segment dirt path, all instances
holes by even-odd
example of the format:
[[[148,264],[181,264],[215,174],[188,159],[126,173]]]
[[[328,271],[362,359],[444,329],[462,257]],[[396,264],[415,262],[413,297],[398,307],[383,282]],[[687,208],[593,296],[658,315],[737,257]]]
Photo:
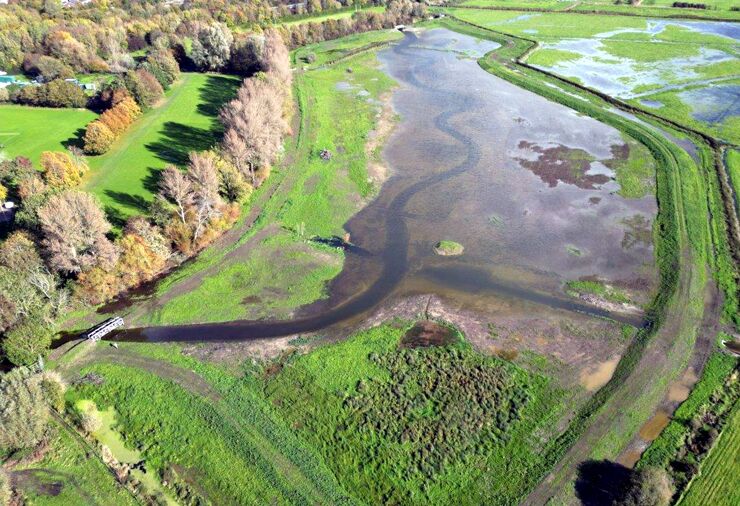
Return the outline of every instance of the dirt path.
[[[187,391],[206,398],[214,403],[221,400],[221,395],[208,383],[202,377],[190,370],[147,357],[122,349],[117,349],[104,343],[97,343],[92,350],[60,369],[60,373],[69,381],[76,379],[78,375],[77,371],[88,365],[96,363],[108,363],[141,369],[163,378],[174,382]]]
[[[674,385],[680,385],[686,389],[686,396],[701,377],[703,371],[707,361],[712,352],[716,337],[722,329],[721,319],[723,306],[723,296],[714,282],[710,282],[707,286],[703,321],[699,330],[693,352],[688,364],[684,369],[678,380],[671,386],[660,404],[656,407],[656,411],[648,423],[661,414],[672,416],[675,411],[685,399],[672,399],[672,390]],[[642,429],[623,450],[618,457],[617,461],[629,467],[633,466],[644,451],[655,438],[649,439],[642,437]],[[683,379],[688,377],[692,378],[688,382]]]

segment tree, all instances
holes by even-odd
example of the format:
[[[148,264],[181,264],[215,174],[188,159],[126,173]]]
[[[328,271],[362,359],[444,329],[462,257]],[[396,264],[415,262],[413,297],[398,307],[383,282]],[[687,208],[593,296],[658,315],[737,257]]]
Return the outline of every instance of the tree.
[[[175,81],[179,78],[180,72],[179,65],[169,50],[159,50],[149,54],[144,64],[144,68],[151,72],[159,82],[165,90]]]
[[[0,449],[10,452],[32,448],[39,444],[48,433],[49,409],[50,403],[57,403],[57,399],[49,399],[48,394],[56,395],[49,387],[45,387],[42,383],[58,381],[55,376],[41,374],[27,367],[18,367],[7,373],[0,375]],[[60,383],[55,392],[63,392],[64,386]]]
[[[220,193],[230,202],[242,203],[248,200],[253,191],[253,187],[249,184],[241,173],[237,170],[233,164],[223,159],[218,166],[220,181]]]
[[[213,71],[222,69],[228,61],[231,53],[231,46],[233,39],[230,30],[220,23],[215,23],[199,31],[196,38],[193,42],[190,56],[193,61],[200,69]]]
[[[186,211],[193,201],[192,184],[190,180],[181,170],[174,166],[168,165],[162,172],[159,185],[161,194],[175,203],[177,207],[177,214],[184,225],[186,222]]]
[[[289,54],[282,37],[277,30],[268,30],[265,37],[265,46],[262,66],[264,71],[275,76],[282,84],[286,90],[290,90],[290,85],[292,81],[292,72],[290,66]]]
[[[9,504],[12,496],[11,482],[10,477],[4,469],[0,468],[0,506],[5,506]]]
[[[107,126],[101,121],[97,120],[88,124],[84,138],[84,149],[85,153],[96,155],[102,154],[108,151],[115,139],[115,136],[108,126]]]
[[[249,76],[262,69],[262,57],[264,49],[264,37],[253,34],[249,34],[236,39],[233,45],[231,54],[230,65],[233,71],[238,74],[244,76]]]
[[[117,269],[120,278],[126,287],[132,287],[149,280],[162,270],[167,259],[153,250],[144,238],[134,233],[128,233],[123,236],[119,242],[119,246],[121,253]]]
[[[5,337],[2,343],[2,349],[4,354],[10,362],[16,365],[28,365],[33,363],[38,360],[39,356],[45,356],[50,347],[53,335],[53,331],[46,325],[32,316],[26,319],[5,333]]]
[[[675,491],[674,485],[670,477],[665,470],[653,467],[648,467],[634,472],[631,478],[629,487],[625,499],[619,502],[621,506],[668,506]]]
[[[88,167],[83,158],[74,158],[67,153],[59,152],[43,152],[41,156],[41,164],[44,174],[44,178],[47,184],[53,188],[70,188],[78,186],[81,182],[83,174],[88,171]]]
[[[276,90],[269,79],[255,77],[246,80],[234,99],[222,110],[221,119],[226,129],[222,145],[225,153],[243,175],[249,178],[253,186],[257,186],[256,171],[258,167],[272,163],[282,146],[282,138],[288,127],[283,117],[282,104],[283,94]]]
[[[44,239],[42,244],[49,258],[49,265],[56,271],[76,274],[95,267],[110,268],[115,264],[117,253],[114,246],[106,237],[111,228],[96,198],[87,193],[69,190],[53,196],[38,212]]]
[[[196,245],[205,227],[219,212],[221,201],[218,191],[220,184],[215,154],[211,152],[191,152],[187,176],[192,183],[193,193],[191,219],[193,231],[193,241]]]
[[[4,185],[0,184],[0,203],[4,202],[7,197],[8,193],[8,191],[6,187]]]

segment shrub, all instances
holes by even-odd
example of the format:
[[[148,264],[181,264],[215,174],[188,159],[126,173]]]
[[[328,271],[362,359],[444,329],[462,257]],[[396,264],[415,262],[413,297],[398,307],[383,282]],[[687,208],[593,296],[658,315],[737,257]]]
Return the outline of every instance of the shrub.
[[[77,108],[83,107],[87,104],[88,98],[80,87],[72,82],[68,82],[62,79],[56,79],[48,83],[37,86],[26,86],[21,89],[10,99],[18,103],[27,105],[53,107],[58,108],[70,107]]]
[[[87,164],[81,158],[74,158],[67,153],[59,152],[43,152],[41,156],[41,163],[46,183],[53,188],[72,188],[78,186],[81,182],[83,174],[88,170]]]
[[[7,332],[2,343],[2,350],[7,359],[12,363],[16,365],[28,365],[34,363],[41,356],[45,356],[51,344],[53,333],[50,329],[37,318],[30,317]]]
[[[115,139],[115,136],[108,126],[107,126],[101,121],[96,120],[88,124],[84,138],[84,151],[88,154],[98,155],[107,152]]]

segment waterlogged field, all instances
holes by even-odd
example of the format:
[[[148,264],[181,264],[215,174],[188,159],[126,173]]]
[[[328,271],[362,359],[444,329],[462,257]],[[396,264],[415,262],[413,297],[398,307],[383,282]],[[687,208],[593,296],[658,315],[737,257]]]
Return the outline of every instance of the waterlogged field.
[[[589,16],[561,13],[523,13],[467,9],[456,9],[451,12],[457,17],[491,29],[537,40],[541,47],[528,57],[527,62],[608,94],[732,142],[740,141],[740,104],[738,100],[740,67],[737,48],[740,30],[731,23],[684,20],[650,19],[613,16]]]
[[[460,6],[493,9],[520,9],[550,11],[562,11],[577,12],[585,14],[596,13],[611,13],[636,16],[667,17],[674,16],[692,17],[710,19],[740,19],[740,14],[731,9],[737,5],[731,0],[709,0],[690,3],[701,3],[707,7],[703,9],[689,8],[673,8],[674,0],[646,0],[637,5],[626,2],[617,3],[612,0],[466,0],[455,4]]]
[[[0,160],[22,156],[28,157],[37,167],[42,151],[64,151],[68,145],[79,145],[81,137],[87,124],[96,118],[96,114],[86,109],[56,109],[4,104],[0,106]]]
[[[116,140],[107,154],[87,158],[91,171],[84,185],[86,190],[96,194],[102,202],[110,220],[117,226],[121,226],[129,216],[146,213],[149,205],[157,191],[158,174],[168,163],[183,167],[187,164],[189,152],[205,150],[215,145],[220,137],[221,127],[218,117],[220,107],[235,94],[240,82],[237,77],[214,74],[183,73],[180,81],[169,90],[162,102],[139,118],[120,139]]]

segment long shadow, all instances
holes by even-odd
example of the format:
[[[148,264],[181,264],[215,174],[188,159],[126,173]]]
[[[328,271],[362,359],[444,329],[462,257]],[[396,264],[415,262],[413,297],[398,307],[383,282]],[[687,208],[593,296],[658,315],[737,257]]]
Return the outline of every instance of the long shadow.
[[[122,213],[120,209],[112,205],[104,205],[104,211],[108,220],[114,228],[121,229],[126,225],[127,217]]]
[[[213,118],[217,117],[223,105],[234,97],[241,83],[239,79],[215,75],[209,75],[206,80],[204,85],[199,88],[199,95],[200,101],[197,107],[199,113]]]
[[[84,146],[84,136],[87,128],[79,128],[74,132],[74,136],[60,143],[66,148],[72,147],[76,147],[82,149]]]
[[[150,143],[145,146],[148,150],[152,152],[161,160],[170,163],[182,166],[188,164],[188,154],[192,151],[202,151],[211,148],[215,143],[217,139],[212,130],[189,126],[184,124],[173,122],[166,122],[163,126],[160,140]]]
[[[619,504],[624,499],[627,492],[632,472],[629,468],[617,463],[606,460],[601,461],[589,460],[578,465],[578,474],[575,485],[576,495],[584,506],[606,506]]]

